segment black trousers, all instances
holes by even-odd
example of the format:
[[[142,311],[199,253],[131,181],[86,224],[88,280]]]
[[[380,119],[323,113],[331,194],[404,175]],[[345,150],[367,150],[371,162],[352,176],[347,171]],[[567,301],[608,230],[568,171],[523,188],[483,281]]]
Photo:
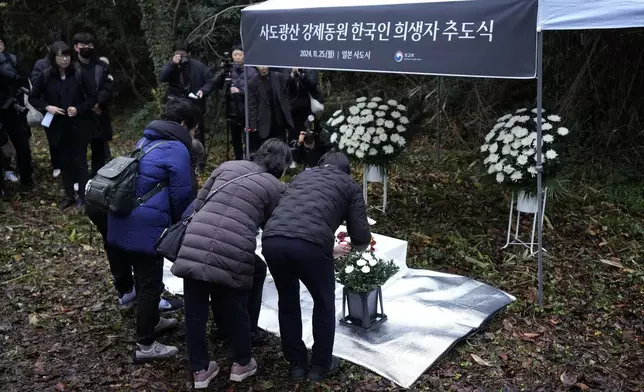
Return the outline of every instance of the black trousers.
[[[133,267],[134,275],[138,284],[137,325],[137,340],[139,344],[146,345],[152,344],[156,339],[155,332],[155,328],[159,321],[159,309],[158,309],[162,287],[163,267],[163,257],[155,255],[141,253],[131,252],[118,248],[112,248],[112,255],[120,262]]]
[[[32,154],[29,141],[30,135],[27,123],[23,117],[13,110],[0,110],[0,122],[12,143],[16,152],[16,162],[18,171],[20,175],[21,184],[29,185],[33,182],[32,177],[33,171],[32,158]]]
[[[257,255],[255,257],[255,264],[252,287],[248,295],[248,299],[247,310],[249,315],[251,334],[258,332],[258,321],[261,308],[261,304],[264,284],[267,272],[267,267],[265,262]],[[213,315],[213,320],[216,325],[221,325],[222,319],[226,317],[226,313],[222,314],[218,313],[217,298],[217,293],[215,292],[211,294],[211,307]]]
[[[301,280],[311,294],[314,304],[312,325],[314,341],[311,361],[313,365],[327,366],[331,365],[335,330],[335,291],[334,262],[332,250],[326,250],[320,246],[304,240],[282,237],[270,237],[262,240],[263,253],[275,282],[279,298],[278,309],[282,348],[286,361],[304,367],[308,365],[306,346],[302,340],[302,325],[299,281]]]
[[[109,143],[101,139],[93,139],[90,144],[91,154],[91,177],[95,176],[99,169],[105,165],[111,154],[110,150]]]
[[[84,199],[86,181],[87,183],[89,176],[87,160],[87,151],[89,143],[91,139],[85,136],[92,128],[88,126],[88,122],[82,119],[74,119],[58,116],[54,121],[56,128],[51,128],[46,132],[52,149],[60,166],[65,193],[67,197],[74,198],[75,194],[74,188],[74,184],[78,182],[78,194],[81,199]]]
[[[212,294],[215,298],[216,313],[221,314],[220,324],[232,347],[233,355],[233,361],[243,366],[249,363],[252,355],[250,321],[247,308],[248,291],[235,290],[206,282],[192,279],[184,279],[184,305],[186,342],[191,371],[207,370],[209,363],[209,355],[206,334],[207,323],[209,314],[209,301]]]
[[[245,135],[244,129],[245,127],[243,118],[240,119],[236,118],[229,118],[228,121],[231,139],[235,156],[235,160],[242,160],[244,155]]]

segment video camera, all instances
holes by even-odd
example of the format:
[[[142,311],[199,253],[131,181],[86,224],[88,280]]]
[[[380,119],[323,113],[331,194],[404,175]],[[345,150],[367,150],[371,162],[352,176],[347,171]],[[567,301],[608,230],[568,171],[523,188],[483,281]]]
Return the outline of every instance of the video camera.
[[[24,95],[28,96],[30,92],[27,88],[23,87],[18,87],[15,92],[13,96],[10,96],[1,104],[0,109],[5,110],[13,109],[14,110],[21,114],[29,110],[25,107]]]
[[[220,66],[221,69],[224,73],[224,75],[227,82],[231,80],[232,78],[231,71],[232,73],[233,64],[231,60],[230,54],[229,52],[225,52],[223,53],[224,59],[221,61]]]

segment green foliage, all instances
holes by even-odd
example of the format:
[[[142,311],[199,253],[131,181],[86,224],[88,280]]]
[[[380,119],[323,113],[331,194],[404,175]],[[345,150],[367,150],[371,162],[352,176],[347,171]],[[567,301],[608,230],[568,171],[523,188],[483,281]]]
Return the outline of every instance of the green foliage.
[[[141,25],[146,41],[149,54],[154,66],[155,75],[159,75],[163,66],[168,60],[171,54],[173,41],[172,30],[172,20],[167,1],[159,0],[136,0],[139,6],[142,14]]]

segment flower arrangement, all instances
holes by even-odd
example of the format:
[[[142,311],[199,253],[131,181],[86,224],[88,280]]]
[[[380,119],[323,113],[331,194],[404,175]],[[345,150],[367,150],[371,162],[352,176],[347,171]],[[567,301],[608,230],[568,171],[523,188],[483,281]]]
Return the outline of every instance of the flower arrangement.
[[[374,252],[376,243],[372,236],[369,250],[364,252],[360,252],[353,250],[345,256],[338,260],[338,267],[336,273],[336,280],[348,289],[358,293],[364,293],[369,292],[383,285],[394,275],[399,271],[399,267],[394,264],[392,260],[387,261],[376,256]],[[347,232],[338,233],[337,239],[339,243],[343,243],[348,242]]]
[[[364,164],[385,167],[390,165],[393,161],[404,149],[407,143],[410,124],[410,120],[407,116],[407,107],[392,99],[387,101],[379,97],[361,97],[356,99],[355,104],[344,110],[338,110],[328,120],[326,125],[331,135],[330,141],[337,144],[339,149],[344,152],[350,157],[356,159]]]
[[[535,186],[537,150],[536,132],[537,122],[537,108],[530,111],[525,107],[512,114],[507,114],[499,118],[493,128],[485,137],[485,143],[479,148],[485,157],[483,162],[488,175],[492,176],[497,183],[508,185],[530,192],[534,192]],[[556,174],[554,170],[559,160],[558,145],[561,139],[569,134],[569,129],[561,126],[562,118],[555,114],[546,115],[545,109],[542,113],[542,158],[545,172],[551,177]]]

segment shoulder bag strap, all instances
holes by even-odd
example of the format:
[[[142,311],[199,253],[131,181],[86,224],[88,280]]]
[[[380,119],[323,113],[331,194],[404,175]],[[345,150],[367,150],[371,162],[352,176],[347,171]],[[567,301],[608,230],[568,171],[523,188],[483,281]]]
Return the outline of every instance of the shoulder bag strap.
[[[232,183],[241,179],[244,178],[257,174],[260,174],[264,172],[262,172],[256,171],[258,172],[252,172],[235,178],[225,183],[217,188],[208,195],[204,201],[199,207],[194,210],[190,217],[193,217],[211,198],[211,197],[223,188],[231,183]]]
[[[136,200],[138,205],[142,205],[164,189],[168,184],[168,180],[164,180],[159,183],[151,190]],[[161,141],[154,144],[147,150],[143,150],[144,147],[138,147],[142,150],[142,154],[136,159],[139,160],[145,155],[162,144],[166,143],[168,141]]]

